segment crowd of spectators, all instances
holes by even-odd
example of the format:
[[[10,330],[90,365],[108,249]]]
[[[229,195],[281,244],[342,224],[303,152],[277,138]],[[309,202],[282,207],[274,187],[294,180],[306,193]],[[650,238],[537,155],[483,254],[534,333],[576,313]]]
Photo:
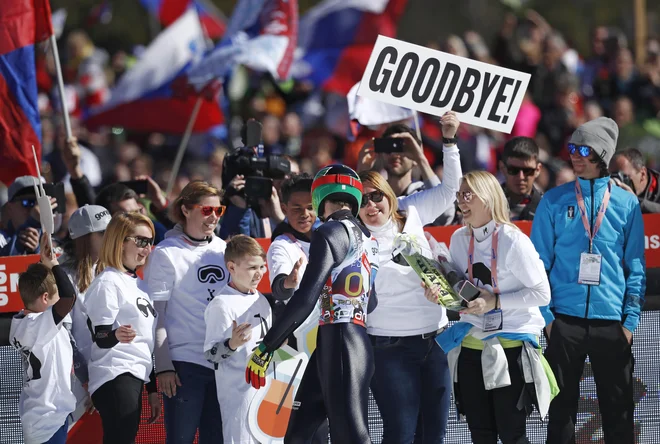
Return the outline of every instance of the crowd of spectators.
[[[230,116],[226,116],[225,133],[221,139],[217,132],[193,135],[170,195],[163,196],[169,182],[180,136],[157,133],[137,133],[117,127],[90,130],[84,123],[84,109],[107,101],[114,85],[139,57],[139,50],[132,55],[122,51],[112,54],[96,46],[84,31],[72,31],[60,41],[66,87],[66,97],[72,116],[71,122],[78,145],[67,143],[53,79],[54,64],[47,54],[37,61],[43,148],[43,175],[47,182],[64,181],[67,198],[67,209],[59,225],[61,238],[66,232],[68,216],[78,207],[93,201],[76,199],[71,183],[85,179],[93,192],[114,183],[149,177],[149,193],[136,198],[151,201],[157,211],[178,195],[189,180],[202,179],[218,187],[228,187],[222,181],[223,159],[228,152],[241,145],[240,130],[247,119],[254,118],[262,123],[265,153],[289,156],[293,170],[313,174],[325,165],[338,161],[360,170],[364,163],[365,145],[374,135],[379,135],[387,128],[366,128],[353,142],[347,138],[349,124],[345,97],[315,90],[308,83],[278,84],[267,75],[241,68],[233,78],[244,87],[232,99]],[[503,147],[508,140],[518,136],[532,137],[540,148],[536,162],[541,165],[534,177],[534,188],[541,192],[574,179],[565,147],[568,136],[581,124],[602,115],[612,117],[619,126],[620,133],[617,151],[633,147],[642,155],[633,158],[634,172],[625,166],[619,167],[630,176],[647,167],[649,173],[660,167],[660,39],[648,37],[645,59],[636,66],[630,43],[621,30],[600,26],[593,30],[590,54],[579,54],[561,34],[536,12],[530,11],[523,17],[507,15],[501,29],[492,42],[486,42],[478,32],[472,31],[428,42],[427,46],[454,54],[531,73],[532,77],[512,133],[508,135],[464,124],[457,135],[463,171],[486,170],[496,174],[502,183],[507,182],[508,166],[501,162]],[[442,180],[442,135],[438,116],[421,115],[422,144],[427,162],[404,162],[402,180],[409,182],[400,194],[407,194],[418,187],[418,179],[430,185],[435,179],[427,177],[430,170]],[[254,227],[255,214],[234,199],[228,204],[238,206],[242,212],[228,212],[237,222],[220,234],[224,237],[239,232],[257,237],[266,236],[270,230]],[[36,228],[33,218],[17,221],[7,207],[9,184],[0,185],[0,201],[3,205],[1,229],[10,237],[22,230]],[[276,192],[265,204],[257,216],[271,219],[272,227],[284,219]],[[436,225],[460,222],[451,210],[437,220]],[[376,162],[386,174],[391,185],[397,180],[392,168]],[[166,225],[157,228],[157,239],[162,238]],[[30,245],[39,248],[33,238]]]

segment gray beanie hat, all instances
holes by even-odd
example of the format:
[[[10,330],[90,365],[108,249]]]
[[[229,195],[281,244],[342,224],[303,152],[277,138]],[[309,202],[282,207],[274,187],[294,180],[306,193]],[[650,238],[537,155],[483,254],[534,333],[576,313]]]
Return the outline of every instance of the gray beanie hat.
[[[608,166],[615,152],[619,131],[617,124],[612,119],[605,117],[599,117],[584,124],[577,128],[572,135],[569,142],[578,145],[585,145],[591,147],[594,151],[605,163]]]

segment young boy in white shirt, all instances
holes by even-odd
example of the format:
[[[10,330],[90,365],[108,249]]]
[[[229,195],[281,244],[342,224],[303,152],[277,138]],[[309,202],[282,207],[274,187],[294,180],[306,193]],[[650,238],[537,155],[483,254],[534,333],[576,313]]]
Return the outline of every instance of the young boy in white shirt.
[[[18,285],[21,298],[26,308],[12,318],[10,333],[10,343],[21,353],[24,373],[24,385],[20,397],[19,408],[25,444],[65,444],[67,436],[67,417],[76,409],[76,399],[71,390],[71,377],[73,362],[73,352],[68,332],[63,325],[63,320],[72,309],[76,299],[76,293],[67,275],[60,265],[49,247],[48,234],[44,232],[40,244],[41,259],[40,263],[30,265],[26,271],[20,275]]]
[[[214,363],[218,398],[221,410],[224,444],[258,444],[251,434],[248,427],[248,410],[251,402],[257,391],[252,386],[245,384],[245,366],[248,358],[264,337],[271,325],[271,308],[265,297],[256,290],[266,270],[265,253],[259,244],[254,239],[244,235],[238,235],[231,238],[226,247],[225,254],[225,262],[230,275],[230,283],[209,304],[205,312],[206,333],[204,352],[206,359]]]

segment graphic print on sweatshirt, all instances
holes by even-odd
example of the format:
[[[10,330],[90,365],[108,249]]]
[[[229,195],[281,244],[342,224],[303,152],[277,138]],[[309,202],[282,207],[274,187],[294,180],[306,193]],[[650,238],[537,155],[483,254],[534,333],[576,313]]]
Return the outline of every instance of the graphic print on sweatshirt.
[[[34,353],[27,347],[24,347],[14,336],[12,346],[21,353],[22,363],[26,383],[33,380],[39,380],[41,377],[41,371],[42,363]]]
[[[200,283],[204,283],[209,284],[209,286],[225,281],[226,274],[225,273],[224,268],[220,267],[221,266],[211,264],[199,268],[197,272],[197,277]],[[218,288],[207,288],[208,296],[206,300],[210,302],[215,297],[215,293]]]
[[[150,313],[153,318],[157,317],[156,311],[148,299],[139,296],[136,300],[136,305],[138,309],[143,316],[148,318]]]
[[[492,285],[492,278],[491,271],[483,262],[478,262],[473,265],[473,269],[474,285],[481,286]],[[468,275],[468,271],[466,268],[465,274]]]

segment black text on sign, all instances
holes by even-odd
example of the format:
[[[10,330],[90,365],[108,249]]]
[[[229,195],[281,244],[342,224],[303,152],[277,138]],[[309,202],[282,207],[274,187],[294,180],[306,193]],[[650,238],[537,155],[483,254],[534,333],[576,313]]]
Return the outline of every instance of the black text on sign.
[[[426,113],[440,116],[449,110],[457,111],[462,122],[507,133],[511,132],[530,79],[528,74],[449,54],[379,35],[362,79],[358,95]]]

